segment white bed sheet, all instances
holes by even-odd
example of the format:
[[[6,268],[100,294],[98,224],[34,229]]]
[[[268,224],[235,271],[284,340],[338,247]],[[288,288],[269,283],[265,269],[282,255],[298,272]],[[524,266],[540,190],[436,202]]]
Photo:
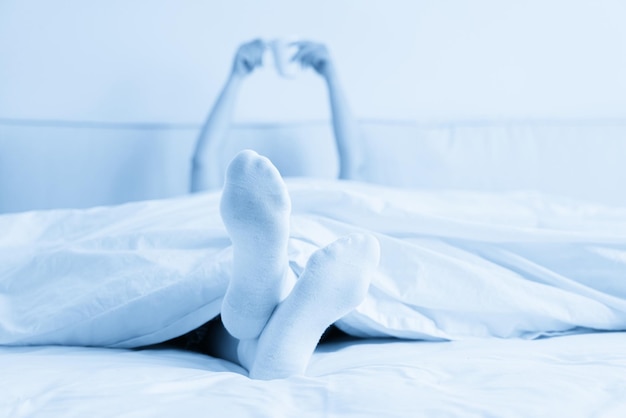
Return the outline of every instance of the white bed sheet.
[[[143,350],[67,347],[0,347],[0,416],[8,418],[29,417],[183,417],[188,418],[214,416],[297,417],[316,416],[359,417],[459,416],[466,417],[623,417],[626,412],[626,333],[594,333],[535,340],[504,339],[483,339],[448,342],[426,342],[391,340],[369,340],[333,343],[318,348],[309,367],[308,376],[272,381],[253,381],[242,375],[242,370],[233,364],[196,353],[173,350]]]

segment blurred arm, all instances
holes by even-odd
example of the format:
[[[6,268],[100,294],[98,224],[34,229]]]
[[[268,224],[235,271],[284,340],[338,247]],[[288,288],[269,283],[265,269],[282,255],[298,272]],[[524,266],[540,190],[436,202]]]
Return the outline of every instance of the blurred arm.
[[[257,39],[240,45],[236,53],[232,69],[229,77],[200,132],[192,159],[190,189],[191,193],[221,188],[221,169],[220,160],[222,148],[231,123],[240,86],[245,77],[262,65],[262,57],[266,47],[262,40]]]
[[[307,41],[295,42],[299,49],[292,59],[300,63],[304,67],[311,67],[326,81],[332,115],[332,123],[339,160],[339,179],[357,178],[364,164],[364,153],[360,141],[360,133],[357,123],[352,114],[345,94],[339,80],[338,75],[327,48],[324,44]]]
[[[335,69],[331,66],[326,76],[330,104],[332,115],[332,123],[339,159],[339,178],[344,179],[355,178],[361,169],[364,163],[363,151],[360,142],[360,135],[357,123],[352,113],[346,96],[341,86]]]
[[[224,139],[229,129],[242,79],[238,77],[231,75],[227,81],[202,128],[196,144],[192,162],[191,193],[221,188],[221,176],[219,160]]]

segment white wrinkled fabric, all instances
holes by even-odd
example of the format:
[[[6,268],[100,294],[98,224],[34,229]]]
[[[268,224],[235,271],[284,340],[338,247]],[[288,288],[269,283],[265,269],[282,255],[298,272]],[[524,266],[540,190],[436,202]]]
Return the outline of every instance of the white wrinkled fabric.
[[[311,252],[345,234],[357,231],[372,231],[381,242],[381,262],[364,303],[337,324],[345,330],[359,336],[392,336],[420,339],[462,339],[470,337],[535,337],[588,329],[626,330],[626,208],[602,207],[530,192],[498,193],[406,191],[353,182],[294,180],[289,182],[293,203],[290,255],[292,269],[301,271]],[[67,210],[1,215],[0,220],[0,344],[56,344],[131,347],[159,342],[191,330],[216,315],[230,272],[230,243],[218,214],[218,193],[76,211]]]
[[[202,418],[209,416],[240,417],[549,417],[622,417],[626,408],[624,381],[626,374],[626,333],[594,333],[536,340],[502,339],[472,339],[450,342],[435,342],[384,340],[364,340],[323,345],[314,353],[306,375],[268,381],[248,379],[244,370],[227,361],[183,350],[136,350],[70,347],[0,347],[0,416],[49,418],[68,417],[108,418],[113,417],[169,418],[173,417]]]

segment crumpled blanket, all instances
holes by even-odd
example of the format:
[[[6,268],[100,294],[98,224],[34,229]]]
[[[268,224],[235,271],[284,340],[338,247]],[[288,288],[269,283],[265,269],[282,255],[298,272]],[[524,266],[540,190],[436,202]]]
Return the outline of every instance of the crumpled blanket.
[[[313,251],[350,232],[372,232],[381,242],[381,261],[364,302],[336,324],[345,331],[361,337],[389,336],[429,340],[485,337],[529,338],[593,330],[626,330],[626,208],[600,206],[532,192],[499,193],[403,190],[354,182],[301,179],[288,181],[293,210],[289,248],[291,267],[299,274]],[[231,270],[231,243],[219,216],[219,192],[163,200],[138,202],[83,210],[34,211],[0,216],[0,345],[52,344],[120,347],[136,347],[160,342],[186,333],[217,315]]]

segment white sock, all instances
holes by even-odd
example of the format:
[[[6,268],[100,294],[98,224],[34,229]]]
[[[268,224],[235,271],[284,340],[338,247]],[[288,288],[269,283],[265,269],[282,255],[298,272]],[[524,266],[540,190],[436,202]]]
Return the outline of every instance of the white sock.
[[[284,293],[288,275],[293,274],[288,266],[287,243],[289,236],[289,222],[291,203],[286,187],[278,171],[267,158],[263,157],[253,151],[247,150],[239,153],[232,161],[228,167],[220,206],[222,218],[233,243],[233,274],[223,301],[221,315],[225,327],[232,336],[239,339],[252,339],[258,337]]]
[[[326,328],[358,306],[365,298],[373,270],[378,264],[380,256],[380,248],[377,239],[370,235],[362,234],[352,234],[338,240],[313,254],[289,296],[279,305],[265,327],[256,346],[254,361],[249,369],[251,378],[262,379],[270,379],[281,378],[304,373],[314,349]]]

